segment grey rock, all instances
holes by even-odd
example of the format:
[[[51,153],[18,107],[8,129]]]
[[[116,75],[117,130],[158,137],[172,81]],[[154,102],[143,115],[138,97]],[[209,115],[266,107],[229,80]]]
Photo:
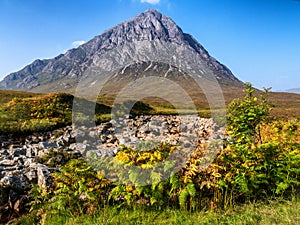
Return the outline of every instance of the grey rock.
[[[26,155],[26,149],[24,148],[14,148],[9,151],[10,154],[15,156]]]
[[[186,132],[187,130],[187,126],[184,124],[182,124],[179,126],[179,130],[182,132]]]
[[[13,160],[9,160],[8,159],[0,161],[0,166],[6,166],[4,167],[9,166],[14,166],[15,165],[15,161]]]
[[[119,138],[121,139],[117,139],[119,140],[119,143],[120,145],[124,145],[128,142],[124,139],[126,138]]]
[[[50,185],[49,178],[48,180],[50,173],[49,169],[45,166],[42,165],[37,167],[37,181],[39,182],[37,182],[40,187],[45,188]]]
[[[22,174],[18,174],[16,175],[12,175],[3,177],[0,181],[0,186],[3,187],[12,187],[18,190],[22,190],[29,186],[29,182],[26,177]]]
[[[49,154],[50,150],[49,152],[49,149],[45,148],[46,149],[43,149],[39,151],[38,150],[37,156],[41,158],[46,155]]]
[[[24,166],[27,167],[31,167],[32,164],[34,160],[33,158],[27,158],[24,163]]]
[[[93,130],[89,132],[89,136],[93,138],[97,138],[99,134],[97,133],[99,132]]]
[[[35,169],[31,168],[27,169],[29,170],[24,174],[26,176],[30,183],[36,184],[38,179],[37,178],[37,171]]]
[[[45,149],[54,148],[58,147],[57,143],[45,142],[39,142],[39,148],[41,149]]]
[[[84,155],[88,149],[88,145],[87,144],[79,143],[74,143],[70,145],[69,148],[70,149],[79,151],[80,153]]]
[[[84,132],[84,128],[80,128],[82,129],[76,129],[70,132],[70,137],[76,140],[76,139],[80,139],[79,140],[84,138],[86,135],[85,130]]]
[[[27,158],[31,158],[35,156],[34,152],[32,148],[32,146],[26,145],[28,146],[24,146],[23,149],[25,149],[26,152],[25,155]]]
[[[140,132],[145,133],[150,133],[151,132],[151,128],[150,130],[149,126],[145,125],[139,128],[139,130]]]

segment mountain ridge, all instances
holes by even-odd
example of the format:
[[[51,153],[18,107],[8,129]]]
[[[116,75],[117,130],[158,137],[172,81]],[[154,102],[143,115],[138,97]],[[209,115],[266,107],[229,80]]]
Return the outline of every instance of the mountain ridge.
[[[100,56],[113,49],[120,46],[125,46],[129,43],[144,41],[157,41],[161,43],[171,43],[186,47],[198,54],[202,62],[208,69],[212,71],[219,80],[230,80],[234,85],[241,86],[242,82],[238,80],[226,66],[218,62],[215,58],[211,57],[202,45],[191,35],[183,32],[181,28],[170,18],[153,9],[149,9],[144,12],[139,14],[133,18],[128,20],[113,27],[96,36],[92,39],[79,47],[71,49],[66,52],[51,59],[37,60],[18,71],[10,74],[3,79],[0,83],[0,89],[18,90],[48,92],[52,92],[52,86],[56,88],[54,91],[65,91],[74,89],[82,77],[85,71],[98,60]],[[127,53],[129,58],[133,59],[135,54],[134,49],[129,49]]]

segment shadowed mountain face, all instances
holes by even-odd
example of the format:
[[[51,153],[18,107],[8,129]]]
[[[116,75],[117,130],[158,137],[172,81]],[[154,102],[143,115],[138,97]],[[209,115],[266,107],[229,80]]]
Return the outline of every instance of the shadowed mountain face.
[[[72,49],[52,59],[40,60],[39,59],[19,71],[6,76],[0,83],[0,89],[33,91],[36,92],[44,92],[61,91],[74,93],[78,84],[82,79],[87,80],[86,86],[91,83],[102,79],[105,71],[113,72],[115,77],[110,79],[111,82],[123,80],[130,75],[131,79],[136,79],[147,74],[163,76],[168,78],[176,76],[176,80],[183,79],[187,81],[186,74],[186,70],[181,71],[181,65],[189,70],[199,74],[201,78],[209,79],[213,76],[222,86],[231,87],[241,87],[243,83],[236,78],[227,67],[223,65],[213,58],[208,53],[192,36],[183,32],[171,19],[152,9],[150,9],[133,18],[108,30],[86,43],[75,49]],[[91,68],[99,65],[103,69],[101,73],[93,74],[87,71]],[[171,58],[173,61],[168,62],[160,57],[162,52],[165,52],[165,59]],[[184,53],[185,55],[185,60],[177,58]],[[186,65],[186,62],[191,61],[194,60],[190,65]],[[112,93],[115,85],[110,85]],[[147,51],[142,50],[147,45]],[[112,60],[106,62],[108,57]]]

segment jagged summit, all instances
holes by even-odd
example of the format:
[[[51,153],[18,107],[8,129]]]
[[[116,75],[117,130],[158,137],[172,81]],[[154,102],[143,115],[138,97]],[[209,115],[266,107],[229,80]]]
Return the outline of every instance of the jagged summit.
[[[145,14],[150,13],[148,14],[153,14],[158,17],[158,18],[162,16],[162,14],[157,10],[153,8],[149,8],[142,13],[140,14]]]
[[[139,14],[135,17],[131,20],[133,20],[139,17],[141,18],[142,17],[153,17],[158,20],[161,20],[163,16],[164,17],[167,17],[165,16],[157,10],[152,8],[150,8],[148,9],[143,12]]]
[[[242,84],[231,72],[228,68],[217,61],[189,34],[184,33],[180,27],[170,18],[153,9],[148,9],[133,18],[123,22],[95,37],[86,43],[76,48],[68,50],[65,54],[61,54],[55,58],[44,60],[36,60],[31,64],[19,71],[6,76],[0,83],[0,89],[24,90],[31,91],[47,92],[58,91],[67,91],[72,92],[78,83],[84,72],[104,54],[113,49],[123,46],[128,47],[127,51],[119,54],[126,54],[129,59],[133,59],[137,54],[132,44],[142,41],[156,41],[160,43],[153,51],[160,52],[159,46],[163,46],[167,43],[171,43],[195,51],[199,56],[200,60],[199,64],[213,72],[216,78],[223,83],[235,85],[240,85]]]
[[[100,49],[108,49],[124,43],[128,41],[141,41],[146,40],[150,41],[158,39],[164,41],[170,41],[175,42],[179,44],[184,42],[184,34],[180,27],[178,27],[174,21],[168,17],[163,15],[155,9],[149,9],[144,12],[127,21],[124,22],[106,31],[102,34],[97,36],[89,42],[81,46],[83,48],[87,51],[91,51],[91,54],[95,53],[92,50],[96,51]]]

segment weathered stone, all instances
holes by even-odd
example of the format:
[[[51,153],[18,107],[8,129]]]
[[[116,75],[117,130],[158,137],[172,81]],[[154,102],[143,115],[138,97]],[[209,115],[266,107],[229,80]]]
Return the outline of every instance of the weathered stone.
[[[50,183],[49,182],[49,178],[48,180],[50,173],[50,172],[48,168],[44,166],[40,165],[42,166],[37,167],[37,180],[38,185],[42,188],[46,188]]]
[[[74,143],[70,145],[69,148],[70,149],[74,150],[78,150],[80,153],[84,155],[86,152],[88,148],[88,144],[78,143]]]
[[[13,160],[9,160],[8,159],[0,161],[0,166],[11,166],[15,165],[15,161]]]
[[[36,184],[38,179],[37,178],[37,171],[35,169],[31,168],[27,169],[29,170],[24,174],[26,176],[29,181],[30,182]]]
[[[4,156],[9,154],[7,150],[5,149],[0,149],[0,156]]]
[[[128,142],[124,139],[126,138],[119,138],[119,143],[120,145],[124,145]]]
[[[44,149],[43,149],[39,151],[38,152],[37,156],[41,158],[46,155],[48,155],[50,151],[48,151],[50,150],[46,148]]]
[[[30,167],[32,164],[34,160],[33,158],[27,158],[24,163],[25,168],[26,167]]]
[[[99,137],[97,136],[99,135],[97,131],[93,130],[89,132],[89,136],[93,138]]]
[[[145,133],[150,133],[151,132],[151,128],[150,130],[149,126],[145,125],[139,128],[139,130],[140,132]]]
[[[0,186],[5,187],[12,187],[19,190],[23,190],[26,187],[28,187],[29,183],[26,177],[22,174],[18,174],[14,175],[8,176],[3,177],[0,181]]]
[[[82,129],[77,129],[70,132],[70,138],[72,138],[74,140],[78,141],[84,139],[86,135],[86,131],[85,133],[84,128],[80,128]]]
[[[32,146],[27,146],[26,148],[26,152],[25,156],[28,158],[31,158],[35,156],[35,152],[33,150]]]
[[[49,142],[40,142],[39,145],[40,150],[41,149],[45,149],[54,148],[58,147],[57,143]]]
[[[180,126],[179,124],[179,130],[182,132],[186,132],[187,130],[187,126],[185,124],[181,124]]]

